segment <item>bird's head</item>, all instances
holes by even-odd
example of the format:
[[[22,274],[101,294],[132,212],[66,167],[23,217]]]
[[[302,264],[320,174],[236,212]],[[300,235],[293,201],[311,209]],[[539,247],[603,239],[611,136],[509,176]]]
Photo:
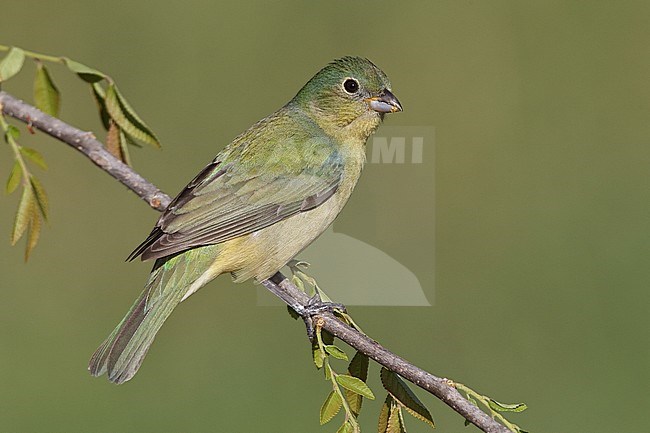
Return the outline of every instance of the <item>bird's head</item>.
[[[309,116],[316,121],[323,130],[332,136],[361,138],[365,141],[376,129],[383,119],[384,114],[402,111],[402,106],[396,97],[392,94],[390,82],[385,73],[367,59],[356,57],[343,57],[332,62],[319,71],[296,95],[290,104],[296,104],[306,111]]]

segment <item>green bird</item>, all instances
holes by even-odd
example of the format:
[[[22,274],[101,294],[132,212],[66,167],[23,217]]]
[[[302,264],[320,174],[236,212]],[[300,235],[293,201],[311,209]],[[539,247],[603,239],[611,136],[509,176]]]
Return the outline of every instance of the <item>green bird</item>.
[[[385,73],[366,58],[344,57],[330,63],[309,80],[291,101],[238,136],[179,193],[159,219],[151,233],[129,256],[129,261],[139,256],[142,260],[155,259],[155,264],[143,291],[124,318],[93,355],[88,369],[95,377],[108,372],[108,379],[118,384],[130,380],[137,372],[156,334],[177,305],[217,276],[229,272],[237,283],[253,278],[258,281],[268,279],[317,238],[333,221],[347,202],[358,180],[365,162],[365,144],[370,135],[377,129],[386,113],[403,111],[399,101],[391,92],[391,85]]]

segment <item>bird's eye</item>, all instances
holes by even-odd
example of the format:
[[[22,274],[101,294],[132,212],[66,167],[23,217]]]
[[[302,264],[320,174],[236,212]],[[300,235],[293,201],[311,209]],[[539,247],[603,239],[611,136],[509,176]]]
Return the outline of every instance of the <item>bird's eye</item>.
[[[352,78],[348,78],[344,81],[343,85],[344,89],[347,93],[352,94],[356,93],[359,89],[359,85],[358,81]]]

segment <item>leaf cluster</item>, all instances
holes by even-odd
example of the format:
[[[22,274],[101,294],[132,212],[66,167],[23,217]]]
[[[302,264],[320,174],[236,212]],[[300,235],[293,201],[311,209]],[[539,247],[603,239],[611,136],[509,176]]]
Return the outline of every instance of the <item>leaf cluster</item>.
[[[61,103],[61,94],[44,62],[48,62],[62,65],[90,86],[92,94],[97,105],[100,118],[106,133],[106,146],[109,151],[125,163],[130,165],[128,145],[140,146],[142,142],[160,148],[160,142],[154,133],[139,116],[119,90],[115,83],[107,74],[65,57],[57,57],[30,52],[17,47],[7,47],[0,45],[0,50],[9,51],[0,61],[0,86],[22,71],[27,59],[33,59],[35,66],[33,89],[34,105],[45,114],[54,117],[59,115]],[[48,200],[44,189],[40,182],[30,169],[27,161],[45,170],[47,165],[43,157],[37,150],[19,145],[19,130],[10,124],[0,109],[0,125],[4,133],[4,139],[14,154],[14,163],[7,179],[5,190],[7,194],[11,194],[21,186],[22,190],[11,234],[11,244],[15,244],[27,233],[25,260],[28,259],[39,238],[42,225],[48,218]],[[31,126],[28,122],[28,130],[33,133]]]

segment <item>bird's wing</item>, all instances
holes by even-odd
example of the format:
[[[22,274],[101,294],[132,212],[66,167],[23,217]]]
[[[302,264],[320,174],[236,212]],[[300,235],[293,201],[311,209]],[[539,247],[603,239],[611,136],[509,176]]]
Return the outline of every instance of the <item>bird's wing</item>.
[[[266,158],[262,164],[246,160],[246,150],[240,152],[233,158],[232,154],[219,156],[190,182],[170,204],[147,239],[129,256],[129,261],[141,255],[143,260],[168,256],[198,246],[220,243],[264,228],[298,213],[315,208],[331,197],[337,191],[343,172],[343,164],[339,154],[329,143],[323,142],[320,148],[312,148],[307,152],[290,149],[287,155],[280,154],[275,158]],[[292,158],[291,163],[287,163],[286,157]]]

